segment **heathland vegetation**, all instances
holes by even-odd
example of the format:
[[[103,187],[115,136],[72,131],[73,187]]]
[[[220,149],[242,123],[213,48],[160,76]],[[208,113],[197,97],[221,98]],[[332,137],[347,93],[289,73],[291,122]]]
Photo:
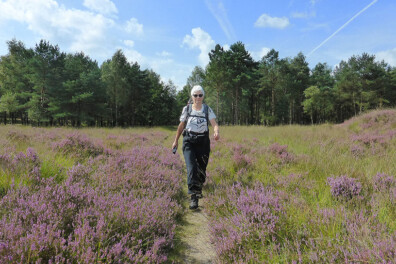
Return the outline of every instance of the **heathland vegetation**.
[[[326,124],[311,126],[288,125],[284,126],[222,126],[220,140],[211,142],[212,151],[209,164],[207,181],[204,188],[205,210],[209,218],[209,234],[215,250],[217,263],[396,263],[396,109],[372,111],[337,125]],[[180,228],[186,209],[185,171],[180,150],[175,156],[169,150],[175,131],[162,128],[131,128],[127,129],[89,128],[43,128],[14,125],[0,126],[0,263],[142,263],[183,262]]]
[[[172,81],[164,83],[159,75],[151,70],[143,70],[137,62],[129,62],[121,49],[100,65],[89,57],[82,53],[68,54],[61,51],[58,46],[42,40],[33,48],[26,48],[22,42],[12,39],[8,44],[9,53],[0,57],[0,116],[3,123],[16,123],[52,126],[89,126],[106,127],[151,126],[176,124],[182,108],[188,100],[191,87],[196,84],[202,84],[206,92],[206,102],[215,110],[220,124],[259,125],[339,123],[365,111],[383,107],[394,107],[396,102],[396,69],[366,53],[353,56],[346,61],[342,61],[333,69],[325,63],[319,63],[310,69],[305,57],[301,52],[292,58],[280,58],[278,52],[273,49],[258,61],[254,60],[241,42],[234,43],[227,51],[218,44],[209,54],[210,60],[206,68],[195,67],[182,90],[177,91]]]
[[[221,126],[221,140],[212,142],[207,181],[204,187],[205,212],[208,216],[208,233],[216,251],[215,263],[396,263],[396,109],[396,69],[368,54],[353,56],[332,69],[325,63],[319,63],[311,70],[302,52],[292,58],[280,58],[277,50],[272,50],[259,61],[254,61],[241,42],[234,43],[227,51],[218,45],[209,53],[210,61],[205,69],[196,66],[182,90],[177,92],[172,82],[164,83],[159,75],[151,70],[142,70],[138,64],[129,62],[121,50],[101,65],[82,53],[67,54],[44,40],[32,48],[27,48],[19,40],[8,41],[9,53],[0,57],[0,116],[3,124],[0,128],[0,263],[144,263],[183,262],[182,226],[186,212],[185,168],[180,151],[175,155],[169,150],[176,128],[168,125],[177,124],[182,107],[188,102],[190,88],[197,83],[203,85],[206,91],[205,100],[215,111],[221,125],[232,124],[237,126]]]
[[[94,130],[50,129],[7,126],[1,126],[0,134],[0,263],[163,263],[167,258],[167,252],[173,244],[177,218],[182,214],[182,208],[179,202],[182,191],[182,161],[163,146],[163,142],[168,137],[168,133],[158,130],[152,132],[148,130]]]

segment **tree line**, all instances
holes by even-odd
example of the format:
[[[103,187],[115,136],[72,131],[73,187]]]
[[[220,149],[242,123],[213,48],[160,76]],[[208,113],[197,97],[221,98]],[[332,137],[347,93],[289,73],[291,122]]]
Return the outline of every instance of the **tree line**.
[[[202,76],[202,83],[208,91],[207,101],[216,107],[216,113],[221,121],[230,124],[263,124],[267,125],[290,124],[302,124],[332,122],[341,122],[368,109],[387,107],[394,107],[396,103],[396,68],[390,66],[383,61],[379,62],[375,60],[375,56],[364,53],[358,56],[353,56],[346,61],[341,61],[333,70],[325,63],[319,63],[311,70],[305,57],[301,52],[292,58],[280,58],[278,51],[272,49],[259,61],[254,61],[242,42],[236,42],[226,51],[219,44],[209,53],[210,61],[205,70],[196,68],[194,74]]]
[[[396,68],[375,60],[375,56],[364,53],[340,62],[333,70],[325,63],[319,63],[311,70],[302,52],[291,58],[279,58],[279,52],[273,49],[258,61],[253,59],[242,42],[236,42],[227,50],[217,44],[209,54],[209,62],[205,69],[198,66],[195,67],[182,90],[178,91],[172,82],[164,83],[159,74],[147,69],[142,70],[138,63],[130,63],[120,49],[99,67],[98,63],[82,53],[68,54],[60,51],[59,47],[42,39],[34,48],[26,48],[23,43],[14,39],[7,42],[9,54],[0,57],[0,116],[4,124],[11,123],[58,126],[148,126],[177,124],[181,110],[188,100],[191,88],[196,84],[202,85],[206,91],[205,100],[215,111],[220,124],[255,124],[259,125],[302,124],[330,122],[340,122],[369,109],[385,107],[394,107],[396,103]]]
[[[58,46],[42,40],[33,48],[26,48],[22,42],[15,40],[7,42],[9,53],[0,58],[0,111],[4,124],[19,122],[23,124],[59,126],[67,125],[76,126],[146,126],[172,124],[177,117],[176,110],[176,88],[172,82],[166,83],[161,81],[160,75],[151,70],[142,70],[137,63],[129,63],[121,50],[116,51],[112,58],[107,60],[99,67],[97,62],[82,53],[68,54],[61,52]]]

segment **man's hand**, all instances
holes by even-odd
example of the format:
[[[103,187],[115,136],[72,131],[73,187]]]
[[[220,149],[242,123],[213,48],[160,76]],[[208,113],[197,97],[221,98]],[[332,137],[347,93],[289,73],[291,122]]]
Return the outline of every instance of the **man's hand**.
[[[214,118],[210,120],[211,124],[214,129],[214,139],[217,141],[220,137],[219,132],[219,128],[217,123],[215,119],[216,118]]]
[[[215,131],[214,134],[214,139],[217,141],[220,137],[219,133]]]
[[[178,146],[178,141],[174,141],[172,145],[172,149],[179,147]]]

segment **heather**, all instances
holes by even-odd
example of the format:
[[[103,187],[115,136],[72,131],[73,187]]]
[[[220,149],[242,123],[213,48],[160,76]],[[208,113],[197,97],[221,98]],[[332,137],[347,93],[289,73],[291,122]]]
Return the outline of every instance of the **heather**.
[[[221,140],[211,140],[211,152],[204,191],[205,211],[208,216],[210,238],[217,255],[213,263],[396,263],[396,112],[390,109],[373,111],[337,125],[299,126],[295,125],[271,127],[257,126],[220,126]],[[0,234],[0,263],[149,263],[184,262],[180,256],[187,247],[180,244],[181,228],[187,212],[183,209],[187,202],[185,169],[180,148],[175,156],[169,150],[176,128],[90,129],[31,128],[14,126],[2,126],[0,130],[0,171],[1,175]]]
[[[295,126],[267,127],[222,127],[223,137],[219,142],[212,141],[212,153],[208,171],[209,179],[205,190],[210,193],[208,197],[212,238],[217,254],[217,262],[222,263],[396,263],[396,166],[396,141],[395,137],[396,121],[396,110],[377,110],[361,116],[358,116],[339,125],[327,124],[307,127]]]
[[[176,223],[183,211],[180,201],[182,186],[181,176],[183,171],[181,160],[161,145],[167,134],[159,131],[148,133],[117,131],[112,132],[88,130],[84,131],[60,129],[30,129],[15,127],[11,129],[1,127],[1,133],[6,135],[1,142],[0,165],[2,194],[0,204],[0,263],[161,263],[167,261],[169,252],[174,245]],[[123,142],[123,146],[114,147],[114,142]],[[42,166],[51,162],[52,166]]]

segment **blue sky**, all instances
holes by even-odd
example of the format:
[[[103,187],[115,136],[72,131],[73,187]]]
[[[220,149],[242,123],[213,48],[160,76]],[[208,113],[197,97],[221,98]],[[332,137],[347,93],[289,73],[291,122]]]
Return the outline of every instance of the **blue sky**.
[[[354,55],[359,55],[365,52],[376,55],[378,60],[384,60],[392,66],[396,66],[396,0],[390,0],[235,0],[117,0],[0,0],[0,56],[8,53],[6,42],[14,38],[25,43],[26,47],[31,48],[42,39],[60,47],[61,51],[72,53],[82,51],[100,64],[111,57],[117,49],[122,49],[130,62],[138,62],[142,69],[151,68],[160,75],[164,82],[172,80],[178,89],[182,88],[194,67],[198,65],[205,67],[209,59],[207,54],[218,43],[226,48],[238,41],[242,41],[254,59],[258,60],[272,48],[276,49],[282,58],[296,56],[298,52],[303,52],[312,69],[318,62],[326,62],[332,67]]]

